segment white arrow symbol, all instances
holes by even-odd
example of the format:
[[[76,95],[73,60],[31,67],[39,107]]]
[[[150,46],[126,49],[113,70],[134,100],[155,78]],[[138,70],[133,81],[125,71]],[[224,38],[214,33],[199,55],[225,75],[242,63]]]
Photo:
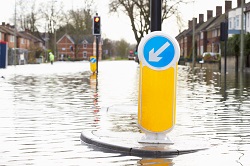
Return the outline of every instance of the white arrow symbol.
[[[149,61],[153,62],[157,62],[161,60],[162,58],[163,57],[158,57],[164,50],[170,46],[170,44],[171,43],[167,42],[162,46],[155,52],[154,51],[154,47],[149,53]]]

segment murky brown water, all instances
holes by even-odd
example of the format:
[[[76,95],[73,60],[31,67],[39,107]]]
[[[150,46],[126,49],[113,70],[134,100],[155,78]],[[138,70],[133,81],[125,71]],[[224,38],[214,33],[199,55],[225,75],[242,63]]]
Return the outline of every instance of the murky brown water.
[[[187,66],[179,66],[177,96],[177,123],[170,135],[176,135],[184,140],[195,138],[202,138],[208,140],[213,146],[208,150],[193,153],[170,158],[142,158],[134,156],[125,156],[118,153],[103,152],[90,146],[82,145],[79,138],[82,131],[88,129],[102,129],[129,133],[138,132],[137,124],[137,112],[129,108],[137,105],[138,79],[139,66],[133,61],[100,61],[98,81],[90,74],[88,62],[77,62],[73,63],[59,62],[52,65],[48,64],[13,66],[0,70],[0,77],[4,75],[5,79],[0,78],[0,155],[0,165],[73,165],[134,165],[166,165],[189,166],[224,165],[230,166],[249,165],[250,159],[250,75],[246,73],[242,75],[229,71],[225,80],[224,74],[217,71],[196,68],[194,75]],[[117,106],[126,107],[126,111],[122,110],[116,113],[107,113],[103,108]]]

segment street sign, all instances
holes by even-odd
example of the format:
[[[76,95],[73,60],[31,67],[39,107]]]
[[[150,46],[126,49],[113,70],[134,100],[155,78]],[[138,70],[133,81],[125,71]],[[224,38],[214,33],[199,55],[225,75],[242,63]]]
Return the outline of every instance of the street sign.
[[[96,63],[96,58],[92,56],[90,59],[91,64],[92,63]]]
[[[140,69],[138,103],[138,124],[140,128],[144,131],[145,135],[140,142],[145,143],[167,143],[172,144],[172,142],[166,137],[166,133],[171,131],[175,125],[176,113],[176,90],[177,72],[178,62],[180,55],[180,49],[177,40],[169,35],[160,31],[154,31],[144,37],[140,43],[138,49],[138,54],[140,61]]]
[[[97,62],[96,64],[97,61],[96,56],[90,56],[90,68],[93,73],[95,73],[97,68]]]
[[[141,42],[139,46],[138,53],[139,51],[139,58],[142,63],[150,68],[154,70],[164,70],[176,64],[176,63],[179,59],[180,53],[180,51],[178,43],[174,38],[167,34],[160,31],[154,31],[147,35]]]

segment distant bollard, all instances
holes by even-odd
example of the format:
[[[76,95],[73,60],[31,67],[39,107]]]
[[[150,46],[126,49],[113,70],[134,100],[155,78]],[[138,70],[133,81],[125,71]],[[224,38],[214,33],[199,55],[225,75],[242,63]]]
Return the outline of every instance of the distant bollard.
[[[172,130],[175,124],[176,114],[176,90],[177,72],[178,62],[180,55],[180,50],[179,45],[176,39],[167,34],[160,31],[154,31],[144,37],[140,43],[138,49],[139,58],[141,63],[140,64],[139,92],[138,99],[138,125],[146,135],[138,142],[151,143],[172,143],[165,134]]]
[[[90,56],[90,68],[93,73],[95,73],[97,68],[96,57],[97,56]]]

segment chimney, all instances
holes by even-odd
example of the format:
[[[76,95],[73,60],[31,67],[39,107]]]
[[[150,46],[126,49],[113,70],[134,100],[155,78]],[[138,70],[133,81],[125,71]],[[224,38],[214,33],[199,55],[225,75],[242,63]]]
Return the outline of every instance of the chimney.
[[[241,0],[237,0],[237,7],[241,7]],[[243,4],[245,4],[245,0],[243,0]]]
[[[216,6],[216,16],[218,16],[222,15],[222,6]]]
[[[232,9],[232,1],[225,1],[225,13]]]
[[[204,14],[199,14],[199,23],[203,23],[204,21]]]
[[[5,26],[5,22],[2,22],[2,26]]]
[[[188,28],[192,28],[192,20],[189,20],[188,23]]]
[[[193,26],[193,20],[194,20],[195,27],[197,24],[197,18],[195,18],[191,20],[189,20],[188,24],[188,28],[192,28]]]
[[[25,27],[25,32],[31,33],[30,32],[30,30],[26,28]]]
[[[194,21],[196,27],[197,23],[197,18],[194,18],[195,23]]]
[[[208,20],[213,17],[213,11],[211,10],[207,10],[207,20]]]

